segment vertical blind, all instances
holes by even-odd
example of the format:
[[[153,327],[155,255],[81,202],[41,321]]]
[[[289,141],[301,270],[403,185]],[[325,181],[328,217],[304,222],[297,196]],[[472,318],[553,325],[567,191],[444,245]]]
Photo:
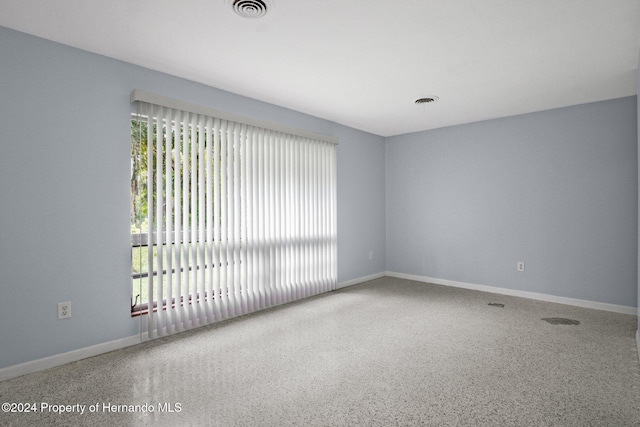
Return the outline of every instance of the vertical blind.
[[[134,92],[131,99],[137,103],[137,147],[132,148],[146,166],[146,181],[136,188],[145,188],[146,230],[138,240],[145,242],[148,273],[139,294],[146,294],[147,312],[147,330],[150,336],[167,334],[252,312],[335,289],[337,278],[336,251],[336,142],[293,133],[225,118],[202,107],[164,101],[162,105],[144,100]]]

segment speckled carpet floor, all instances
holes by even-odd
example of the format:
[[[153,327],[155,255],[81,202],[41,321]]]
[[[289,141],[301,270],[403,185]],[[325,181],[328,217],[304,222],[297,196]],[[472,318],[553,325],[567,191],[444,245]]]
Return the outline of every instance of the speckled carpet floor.
[[[0,425],[126,426],[131,425],[191,426],[414,426],[640,426],[640,369],[635,342],[636,317],[594,310],[390,278],[383,278],[313,298],[0,383],[0,402],[37,403],[38,413],[0,413]],[[542,318],[570,319],[581,324],[550,324]],[[58,414],[61,409],[74,412]]]

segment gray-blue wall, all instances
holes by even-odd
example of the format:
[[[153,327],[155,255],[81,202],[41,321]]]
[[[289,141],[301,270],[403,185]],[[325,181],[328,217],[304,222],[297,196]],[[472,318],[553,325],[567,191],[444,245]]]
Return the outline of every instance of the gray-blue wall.
[[[138,334],[138,320],[130,318],[130,239],[129,235],[130,111],[129,94],[137,89],[338,137],[338,281],[342,282],[385,271],[384,166],[384,138],[289,110],[58,44],[0,27],[0,368]],[[72,319],[57,321],[57,302],[72,301]],[[372,261],[367,258],[370,250],[376,255]]]
[[[386,138],[387,271],[629,306],[637,305],[638,223],[638,173],[636,96],[613,100]],[[526,262],[526,272],[515,271],[518,260]]]

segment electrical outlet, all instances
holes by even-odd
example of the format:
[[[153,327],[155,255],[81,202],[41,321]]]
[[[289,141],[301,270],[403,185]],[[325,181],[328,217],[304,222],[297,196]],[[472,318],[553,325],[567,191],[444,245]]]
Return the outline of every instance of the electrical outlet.
[[[525,270],[525,262],[521,261],[517,262],[517,271],[520,272],[524,272]]]
[[[62,302],[58,303],[58,319],[63,319],[72,317],[71,316],[71,303],[69,302]]]
[[[370,251],[369,254],[369,260],[373,260],[374,255],[373,251]]]

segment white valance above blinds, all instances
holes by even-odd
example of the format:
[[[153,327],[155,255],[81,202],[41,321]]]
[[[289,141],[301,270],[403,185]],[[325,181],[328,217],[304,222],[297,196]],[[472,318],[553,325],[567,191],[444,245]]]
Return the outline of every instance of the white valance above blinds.
[[[319,134],[284,125],[251,118],[232,113],[219,110],[213,108],[186,102],[146,92],[137,89],[132,91],[130,98],[132,104],[137,101],[158,105],[174,109],[206,116],[214,117],[225,120],[264,129],[315,140],[338,144],[339,141],[337,137]]]

